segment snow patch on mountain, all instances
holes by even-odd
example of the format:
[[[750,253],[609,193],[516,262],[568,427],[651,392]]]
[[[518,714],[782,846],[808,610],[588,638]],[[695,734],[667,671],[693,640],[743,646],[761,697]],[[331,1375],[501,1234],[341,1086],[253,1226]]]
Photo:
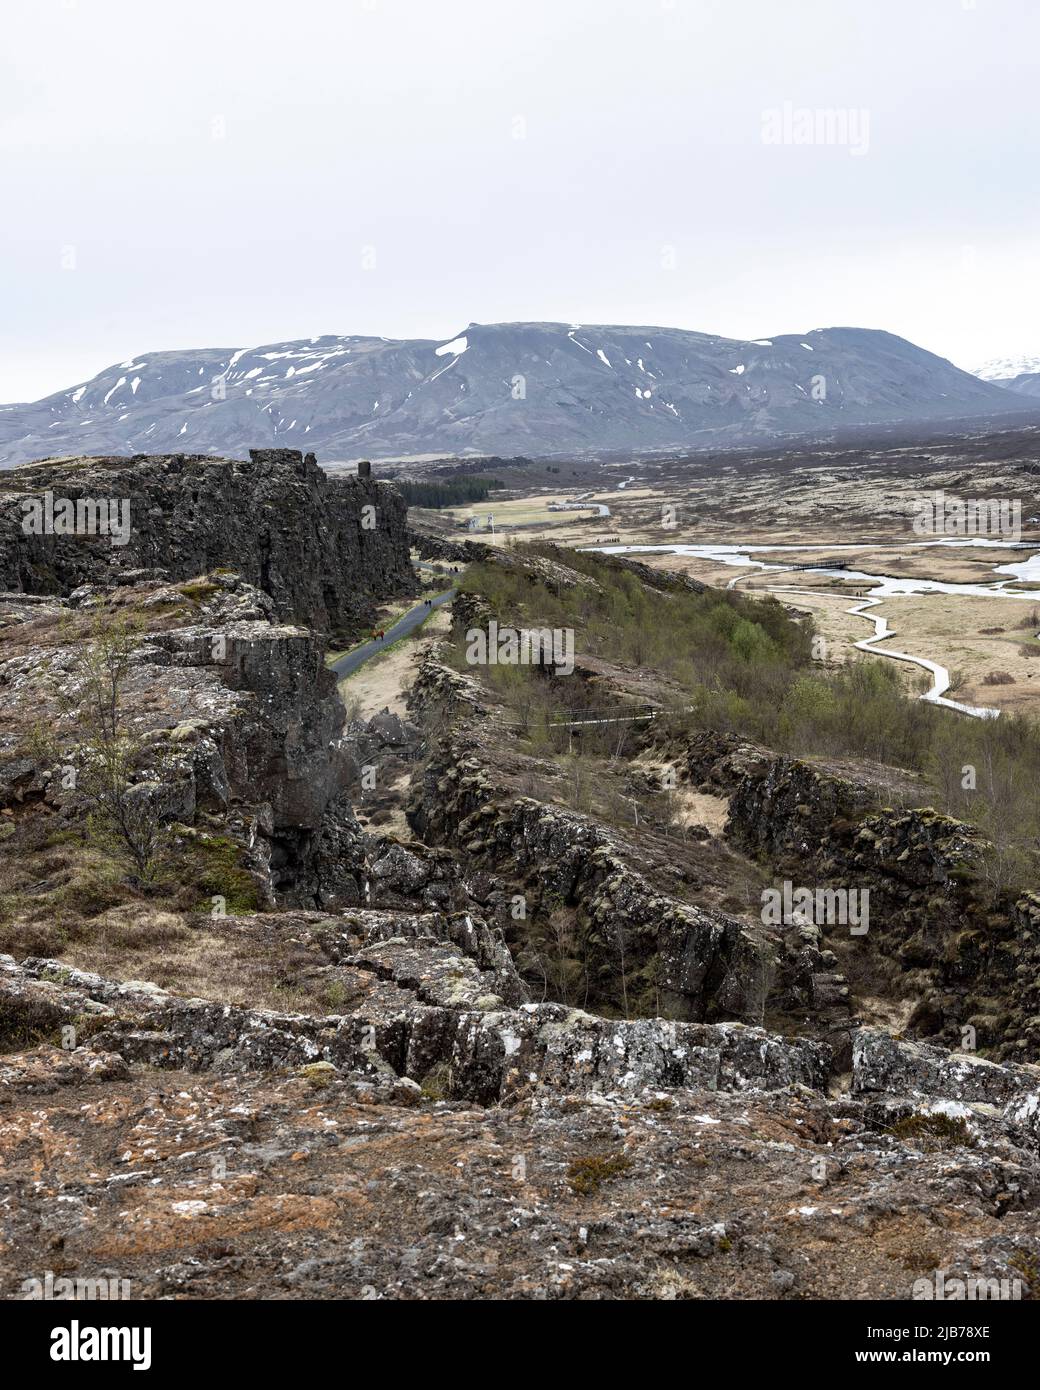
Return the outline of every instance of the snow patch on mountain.
[[[463,335],[435,349],[435,355],[442,356],[451,353],[457,356],[467,351],[468,347],[468,341],[467,336]]]
[[[1015,378],[1021,375],[1040,373],[1040,355],[1018,355],[991,359],[980,366],[972,369],[974,375],[985,381],[998,381]]]

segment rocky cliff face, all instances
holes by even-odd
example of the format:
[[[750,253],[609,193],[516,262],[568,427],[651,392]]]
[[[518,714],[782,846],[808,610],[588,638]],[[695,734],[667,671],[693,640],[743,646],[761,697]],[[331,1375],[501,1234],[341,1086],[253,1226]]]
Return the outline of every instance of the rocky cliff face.
[[[513,890],[524,892],[527,912],[549,915],[557,906],[576,910],[578,945],[590,962],[595,998],[613,1001],[618,987],[619,963],[627,953],[634,975],[650,968],[659,1010],[668,1017],[698,1020],[713,1016],[760,1022],[777,966],[775,944],[737,918],[687,905],[653,889],[645,877],[627,863],[621,845],[593,820],[531,799],[501,795],[496,776],[457,740],[447,739],[435,750],[409,814],[419,835],[435,844],[453,844],[469,866],[497,872]]]
[[[479,682],[431,659],[420,670],[409,694],[413,709],[435,729],[421,774],[413,779],[408,817],[417,834],[428,843],[453,847],[470,890],[522,956],[550,923],[556,951],[580,962],[590,1007],[693,1021],[730,1019],[759,1025],[772,1016],[813,1015],[817,1036],[832,1038],[842,1054],[849,1022],[847,991],[818,933],[813,928],[770,929],[757,920],[693,903],[667,884],[671,872],[666,862],[651,875],[646,845],[590,816],[516,792],[517,767],[504,773],[503,736],[483,702]],[[461,593],[455,602],[455,622],[464,627],[487,619],[480,597]],[[517,894],[524,903],[523,922],[515,921]]]
[[[35,594],[67,594],[83,583],[102,585],[124,582],[141,570],[160,570],[172,580],[186,580],[222,566],[233,570],[272,598],[277,617],[331,633],[339,640],[353,639],[370,624],[375,601],[415,590],[406,534],[406,504],[392,484],[367,478],[329,478],[318,466],[313,455],[285,449],[252,450],[248,461],[184,454],[49,460],[4,473],[0,491],[0,588]],[[97,505],[117,503],[122,535],[98,533]],[[61,534],[62,502],[81,504],[82,523],[74,534]],[[93,533],[83,533],[95,518]]]
[[[190,826],[201,813],[229,819],[260,900],[271,905],[284,893],[295,893],[315,839],[339,829],[340,855],[359,828],[339,803],[351,772],[342,740],[343,710],[332,673],[325,667],[325,639],[309,630],[277,622],[273,600],[232,573],[216,573],[201,583],[178,586],[146,581],[119,587],[119,613],[141,625],[120,695],[124,714],[144,748],[140,785],[159,801],[161,817]],[[76,718],[62,702],[82,678],[79,658],[96,622],[113,621],[110,595],[84,585],[68,600],[29,601],[10,594],[0,604],[7,631],[16,633],[0,663],[0,688],[12,714],[0,742],[0,799],[15,816],[36,809],[73,825],[83,808],[76,787],[65,785],[55,765],[62,747],[76,740]],[[55,732],[56,749],[39,752],[32,735],[41,720]],[[328,882],[312,891],[332,891]]]
[[[894,808],[883,805],[889,798],[919,799],[922,791],[909,777],[889,771],[883,778],[863,767],[836,767],[777,756],[739,737],[706,733],[693,740],[684,752],[685,773],[693,782],[725,791],[730,798],[726,834],[733,844],[769,863],[779,879],[870,891],[870,927],[861,943],[846,943],[846,962],[870,957],[887,970],[889,985],[900,976],[906,998],[913,1003],[908,1025],[920,1036],[958,1047],[969,1029],[976,1045],[1005,1060],[1040,1058],[1040,903],[1035,895],[1008,896],[988,871],[990,846],[975,828],[925,807]]]

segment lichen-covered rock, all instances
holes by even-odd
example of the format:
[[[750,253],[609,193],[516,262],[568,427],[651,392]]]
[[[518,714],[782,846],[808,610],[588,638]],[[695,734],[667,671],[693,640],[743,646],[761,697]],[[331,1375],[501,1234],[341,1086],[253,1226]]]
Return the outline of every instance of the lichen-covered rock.
[[[481,1014],[464,1019],[456,1033],[449,1072],[451,1093],[489,1103],[531,1083],[573,1090],[637,1091],[650,1087],[737,1090],[768,1090],[796,1084],[823,1088],[832,1058],[826,1045],[803,1040],[782,1039],[739,1024],[704,1025],[677,1023],[659,1019],[607,1020],[557,1005],[526,1005],[509,1013]]]
[[[998,1111],[1004,1120],[1031,1133],[1040,1144],[1040,1067],[997,1064],[970,1053],[953,1053],[920,1043],[895,1039],[880,1030],[860,1029],[853,1038],[853,1089],[856,1094],[882,1093],[889,1095],[919,1097],[982,1106]]]
[[[199,810],[220,814],[255,880],[258,899],[272,905],[277,900],[334,906],[357,903],[363,854],[357,846],[361,832],[345,795],[352,767],[342,737],[344,711],[333,675],[325,663],[325,641],[318,633],[274,621],[272,600],[231,572],[212,575],[201,603],[179,593],[178,608],[144,621],[119,694],[124,719],[144,746],[137,784],[130,795],[149,798],[161,820],[191,826]],[[11,713],[7,733],[0,737],[0,804],[43,796],[53,808],[72,814],[79,804],[76,789],[54,774],[44,752],[29,756],[34,724],[45,720],[60,748],[74,746],[79,734],[75,711],[62,704],[80,681],[82,652],[90,631],[62,641],[60,622],[33,646],[26,622],[21,650],[0,662],[0,687]],[[127,589],[126,600],[137,614],[155,587],[150,581]]]
[[[684,1088],[529,1086],[488,1107],[442,1097],[436,1073],[420,1085],[373,1067],[363,1076],[320,1058],[278,1071],[150,1070],[66,1080],[56,1093],[4,1091],[0,1125],[0,1288],[17,1297],[24,1281],[61,1261],[88,1276],[115,1267],[135,1298],[580,1299],[913,1299],[919,1285],[970,1277],[1006,1281],[1007,1298],[1034,1299],[1040,1291],[1040,1162],[995,1129],[981,1143],[955,1134],[931,1146],[904,1140],[874,1122],[871,1098],[832,1097],[773,1068],[767,1088],[702,1085],[691,1062]],[[754,1030],[741,1030],[753,1060],[761,1043]],[[709,1083],[715,1060],[701,1057]]]
[[[125,1058],[117,1053],[105,1053],[84,1047],[62,1048],[44,1044],[33,1049],[0,1057],[0,1106],[11,1104],[15,1097],[26,1095],[48,1095],[65,1088],[127,1079],[130,1075],[130,1068]]]
[[[511,1010],[494,990],[495,977],[449,943],[425,936],[378,939],[378,926],[371,943],[343,958],[345,966],[373,978],[374,988],[360,991],[348,1014],[327,1016],[283,1014],[182,997],[143,982],[116,982],[45,959],[30,959],[17,966],[9,957],[0,958],[0,1003],[8,1017],[46,1001],[50,1026],[85,1015],[92,1006],[99,1016],[83,1045],[155,1067],[229,1071],[273,1070],[327,1061],[344,1071],[402,1075],[419,1082],[436,1066],[444,1067],[448,1095],[489,1104],[533,1083],[570,1090],[637,1090],[650,1086],[764,1091],[794,1084],[823,1088],[832,1058],[827,1046],[807,1040],[787,1040],[736,1024],[702,1025],[653,1020],[609,1020],[553,1004],[526,1004]]]
[[[455,953],[474,963],[483,978],[483,992],[491,991],[507,1004],[516,1005],[527,1002],[528,992],[518,973],[500,929],[475,912],[435,913],[405,913],[398,911],[367,910],[358,912],[344,912],[339,920],[347,936],[340,938],[342,945],[326,940],[326,947],[336,960],[350,955],[349,934],[360,934],[367,944],[422,938],[454,948]]]

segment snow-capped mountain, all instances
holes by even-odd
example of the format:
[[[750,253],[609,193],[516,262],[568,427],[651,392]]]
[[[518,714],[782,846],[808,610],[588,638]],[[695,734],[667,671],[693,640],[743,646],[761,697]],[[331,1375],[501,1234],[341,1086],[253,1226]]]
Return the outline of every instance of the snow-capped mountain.
[[[1040,373],[1040,355],[1021,355],[1009,357],[991,359],[978,368],[973,369],[973,374],[983,380],[1004,382],[1022,375]]]
[[[974,374],[981,379],[998,385],[1019,395],[1035,397],[1040,397],[1040,356],[1023,356],[994,359],[975,370]]]
[[[769,437],[900,420],[912,422],[1025,410],[1027,403],[899,337],[876,330],[837,327],[746,342],[677,329],[547,323],[511,323],[470,326],[447,341],[331,336],[244,348],[143,353],[36,403],[0,406],[0,462],[7,465],[47,456],[170,452],[240,454],[249,447],[289,446],[315,451],[323,462],[369,457],[484,454],[546,456],[767,441]]]

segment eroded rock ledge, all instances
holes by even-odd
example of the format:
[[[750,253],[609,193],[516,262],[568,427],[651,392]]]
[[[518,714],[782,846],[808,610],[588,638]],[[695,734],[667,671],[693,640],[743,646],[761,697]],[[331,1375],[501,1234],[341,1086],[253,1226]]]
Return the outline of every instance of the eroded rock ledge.
[[[141,792],[154,798],[164,820],[190,826],[201,811],[217,815],[240,847],[243,863],[254,876],[258,898],[270,906],[286,894],[359,900],[356,878],[345,888],[348,866],[360,871],[359,827],[343,797],[352,772],[342,740],[343,712],[334,677],[325,664],[325,639],[312,631],[276,621],[273,600],[231,572],[215,572],[200,588],[147,581],[123,589],[125,610],[143,621],[120,697],[155,766],[142,768]],[[80,648],[105,598],[88,586],[69,599],[27,604],[17,595],[1,600],[7,621],[24,619],[0,666],[0,690],[13,713],[0,740],[0,803],[19,812],[35,808],[75,824],[82,811],[75,792],[56,775],[49,754],[34,750],[33,725],[44,719],[60,742],[76,738],[75,717],[61,708],[61,695],[76,688]]]
[[[355,912],[337,918],[287,913],[287,929],[325,942],[327,966],[351,995],[350,1014],[288,1015],[175,996],[144,983],[111,981],[49,961],[0,959],[0,1017],[6,1030],[0,1076],[0,1130],[7,1201],[0,1277],[5,1293],[61,1256],[62,1267],[91,1273],[115,1264],[137,1297],[911,1298],[920,1279],[1005,1278],[1018,1298],[1040,1294],[1039,1070],[982,1063],[864,1029],[856,1036],[850,1091],[828,1087],[828,1048],[742,1026],[608,1021],[547,1004],[504,1008],[472,932],[436,915],[414,916],[401,936],[402,914]],[[12,1050],[15,1029],[35,1032],[30,1051]]]
[[[0,1007],[7,1032],[57,1036],[70,1025],[88,1052],[104,1054],[111,1072],[116,1058],[157,1067],[228,1072],[277,1069],[325,1062],[342,1072],[423,1083],[433,1077],[444,1096],[491,1105],[534,1084],[571,1091],[687,1087],[710,1090],[774,1089],[794,1084],[823,1088],[831,1058],[826,1046],[804,1040],[786,1040],[740,1024],[700,1025],[654,1020],[607,1020],[551,1003],[508,1007],[498,992],[503,976],[481,968],[449,941],[455,933],[442,917],[431,916],[400,924],[379,913],[359,913],[314,924],[352,1006],[348,1015],[286,1015],[178,996],[141,982],[116,982],[48,960],[0,958]],[[7,1084],[18,1089],[17,1071],[7,1071]],[[505,992],[522,993],[514,976]],[[402,926],[413,935],[384,935]]]

